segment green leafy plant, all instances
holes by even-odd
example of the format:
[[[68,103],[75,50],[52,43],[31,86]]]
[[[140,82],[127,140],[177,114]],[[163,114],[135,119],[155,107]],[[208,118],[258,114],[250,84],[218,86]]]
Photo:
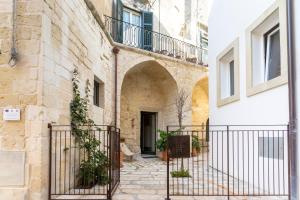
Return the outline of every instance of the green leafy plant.
[[[191,175],[190,175],[188,170],[180,169],[182,170],[177,171],[173,171],[171,172],[171,176],[175,178],[175,177],[179,178],[177,177],[191,177]]]
[[[200,152],[201,148],[201,144],[199,140],[199,137],[195,135],[193,135],[192,138],[192,148],[196,149],[197,152]]]
[[[168,133],[167,131],[162,130],[158,130],[160,137],[156,142],[156,146],[158,150],[159,148],[159,152],[160,150],[161,152],[166,150],[167,148],[167,142],[168,136],[171,136],[176,134],[176,132],[174,131]]]
[[[86,82],[85,92],[85,96],[82,98],[79,89],[79,74],[77,68],[73,72],[72,84],[73,88],[73,98],[70,104],[71,121],[71,125],[72,133],[75,137],[76,143],[81,151],[79,152],[84,152],[85,158],[80,161],[79,174],[79,185],[84,188],[91,187],[95,184],[101,184],[99,185],[107,184],[109,180],[108,179],[107,171],[108,167],[108,159],[104,152],[99,149],[99,145],[102,143],[95,136],[95,131],[101,131],[101,129],[97,127],[92,119],[90,119],[88,112],[89,100],[90,84],[88,80]]]

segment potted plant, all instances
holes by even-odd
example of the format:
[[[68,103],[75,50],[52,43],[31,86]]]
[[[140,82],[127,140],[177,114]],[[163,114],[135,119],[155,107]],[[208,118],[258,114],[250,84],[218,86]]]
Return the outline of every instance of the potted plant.
[[[160,152],[160,158],[164,161],[168,160],[167,159],[167,151],[166,153],[167,145],[167,132],[162,130],[158,130],[160,137],[156,142],[156,146],[157,148]]]
[[[167,142],[168,136],[174,135],[174,132],[170,132],[168,133],[167,131],[159,130],[158,131],[160,135],[160,137],[156,142],[156,146],[157,148],[160,152],[160,157],[163,161],[167,161]]]
[[[193,135],[192,138],[192,156],[197,156],[201,149],[201,145],[199,139],[199,137],[195,135]]]
[[[120,150],[120,167],[123,167],[124,155],[121,149]],[[125,143],[125,138],[120,138],[120,143]]]

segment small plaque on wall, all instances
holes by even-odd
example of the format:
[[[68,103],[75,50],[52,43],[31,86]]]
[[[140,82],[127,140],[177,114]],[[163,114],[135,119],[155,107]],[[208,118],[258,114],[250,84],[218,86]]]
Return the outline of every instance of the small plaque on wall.
[[[181,135],[177,136],[170,136],[168,137],[168,141],[169,157],[172,158],[186,158],[190,157],[190,136],[188,135]]]
[[[20,119],[20,109],[16,108],[4,108],[3,111],[3,120],[8,121],[19,121]]]

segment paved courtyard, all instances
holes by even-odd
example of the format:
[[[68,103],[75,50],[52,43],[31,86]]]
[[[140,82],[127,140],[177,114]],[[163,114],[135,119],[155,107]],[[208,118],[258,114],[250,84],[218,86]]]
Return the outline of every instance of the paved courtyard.
[[[237,190],[247,192],[247,189],[252,188],[255,194],[261,193],[262,190],[239,180],[230,178],[228,183],[226,178],[227,176],[207,166],[207,161],[200,159],[205,157],[203,155],[195,158],[187,159],[183,159],[184,168],[187,168],[190,173],[191,178],[170,178],[170,193],[178,196],[172,196],[171,195],[171,200],[222,200],[229,199],[225,196],[221,196],[227,194],[228,184],[230,194],[237,194]],[[139,157],[131,162],[125,162],[123,167],[121,169],[121,180],[118,188],[113,196],[113,200],[164,200],[167,195],[167,172],[167,163],[157,158],[145,158]],[[105,194],[106,188],[98,185],[90,189],[72,189],[71,191],[67,191],[66,194],[82,194],[80,195],[58,195],[55,199],[105,199],[106,197],[102,195],[84,195],[87,194],[92,194],[96,191]],[[266,196],[262,197],[230,197],[231,200],[287,200],[287,197],[271,197]],[[177,171],[177,167],[181,165],[181,159],[170,162],[170,171]],[[179,196],[181,194],[185,194],[187,196]],[[212,196],[203,196],[205,194],[208,194]],[[237,189],[237,185],[239,185],[239,189]],[[244,185],[244,190],[241,186]],[[234,185],[235,190],[232,189]],[[196,196],[199,194],[202,196]]]
[[[126,162],[121,170],[121,180],[120,185],[113,198],[115,200],[164,200],[166,196],[167,181],[166,180],[166,172],[167,168],[165,163],[156,158],[137,158],[137,160],[132,162]],[[172,200],[220,200],[227,199],[227,197],[188,197],[171,197]],[[236,199],[243,200],[249,199],[253,200],[258,199],[279,200],[288,199],[285,197],[230,197],[230,199]],[[219,187],[220,194],[222,194],[223,186],[219,184],[216,184],[216,181],[211,180],[209,186],[209,187],[213,187],[209,191],[215,190]],[[194,188],[194,193],[197,193],[198,188],[192,187],[193,183],[189,183],[191,189]],[[188,189],[184,189],[185,194]],[[181,187],[178,191],[182,191]],[[188,182],[187,180],[182,182]],[[192,191],[190,188],[188,191]],[[176,192],[175,185],[174,187]],[[172,184],[171,187],[173,189]]]

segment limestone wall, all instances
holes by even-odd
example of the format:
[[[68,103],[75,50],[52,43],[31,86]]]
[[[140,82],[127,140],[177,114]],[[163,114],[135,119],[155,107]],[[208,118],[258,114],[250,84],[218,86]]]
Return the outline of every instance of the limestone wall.
[[[41,120],[43,115],[38,108],[42,105],[41,96],[41,52],[42,3],[40,1],[32,0],[24,1],[18,0],[16,24],[17,28],[16,37],[16,46],[19,57],[17,65],[13,68],[8,65],[10,57],[10,50],[12,47],[12,16],[13,0],[2,0],[0,3],[0,45],[1,49],[0,60],[0,160],[0,199],[14,199],[18,200],[29,199],[41,199],[41,194],[48,190],[41,185],[47,185],[45,179],[47,172],[42,170],[43,161],[42,154],[48,152],[43,152],[42,147],[42,141]],[[19,108],[21,111],[21,121],[4,121],[2,114],[4,108]]]

